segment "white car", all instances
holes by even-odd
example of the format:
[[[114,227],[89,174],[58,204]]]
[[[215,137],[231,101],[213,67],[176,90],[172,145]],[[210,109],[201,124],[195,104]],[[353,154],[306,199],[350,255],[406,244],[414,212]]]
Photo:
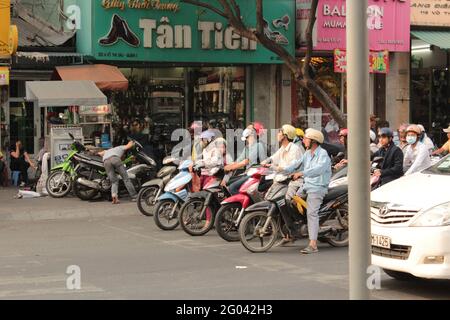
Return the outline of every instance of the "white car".
[[[396,180],[377,189],[371,193],[372,264],[383,268],[388,275],[397,279],[406,279],[415,277],[431,279],[450,279],[450,154],[428,169]]]

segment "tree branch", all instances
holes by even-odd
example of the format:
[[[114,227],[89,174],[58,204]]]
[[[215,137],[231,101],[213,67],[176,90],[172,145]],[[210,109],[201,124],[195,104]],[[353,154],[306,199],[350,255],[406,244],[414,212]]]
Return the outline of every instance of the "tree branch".
[[[318,4],[318,0],[312,0],[311,4],[311,8],[309,18],[308,24],[306,32],[307,43],[307,47],[305,56],[305,60],[302,69],[303,77],[309,80],[310,79],[309,67],[310,69],[310,64],[312,56],[313,46],[312,35],[314,26],[316,19],[316,15]]]
[[[181,2],[182,2],[194,5],[201,7],[203,7],[210,10],[227,19],[228,19],[228,16],[223,12],[218,9],[212,5],[210,4],[195,0],[181,0]]]
[[[241,13],[240,8],[237,4],[235,0],[230,0],[232,6],[235,12],[235,15],[240,18],[241,18]]]
[[[291,55],[284,47],[267,37],[265,33],[266,23],[264,19],[263,6],[263,0],[256,0],[256,22],[257,20],[256,30],[252,29],[245,25],[242,19],[240,9],[235,0],[217,0],[224,11],[220,10],[213,5],[201,1],[193,0],[182,0],[180,1],[206,8],[214,12],[227,19],[228,23],[233,27],[235,32],[241,36],[258,42],[267,49],[278,55],[282,59],[293,74],[295,81],[302,87],[309,91],[335,119],[341,127],[346,127],[346,121],[343,114],[328,94],[317,83],[310,75],[309,68],[313,51],[313,45],[312,36],[314,25],[316,21],[316,14],[319,0],[312,0],[309,20],[306,32],[307,40],[307,47],[303,66],[295,56]]]

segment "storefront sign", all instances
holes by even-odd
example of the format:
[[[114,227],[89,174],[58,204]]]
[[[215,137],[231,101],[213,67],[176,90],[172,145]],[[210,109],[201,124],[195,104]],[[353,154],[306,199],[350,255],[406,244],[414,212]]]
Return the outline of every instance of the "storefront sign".
[[[10,26],[9,41],[9,54],[12,55],[16,54],[18,47],[19,38],[18,35],[18,30],[17,26],[13,25]]]
[[[80,106],[79,109],[79,114],[82,115],[100,115],[111,114],[111,105],[102,105],[98,106]]]
[[[0,57],[3,56],[8,56],[10,55],[9,51],[9,39],[10,17],[10,0],[0,0]]]
[[[378,73],[387,74],[389,71],[389,51],[378,51],[380,52],[371,51],[369,54],[369,73]],[[339,73],[345,73],[347,70],[346,50],[335,49],[334,52],[334,72]]]
[[[99,60],[118,60],[156,62],[203,63],[282,63],[281,59],[275,54],[256,43],[238,35],[225,19],[210,10],[173,0],[157,0],[153,1],[135,0],[126,1],[118,0],[87,0],[78,0],[82,13],[90,15],[92,27],[79,30],[77,34],[78,52],[94,57]],[[295,2],[288,0],[264,0],[264,9],[266,21],[265,34],[293,55],[295,50]],[[252,27],[256,27],[255,1],[237,0],[246,24]],[[220,3],[215,0],[207,2],[221,9]]]
[[[0,86],[8,86],[9,84],[9,68],[7,67],[0,67]]]
[[[296,48],[306,48],[307,45],[306,32],[308,26],[312,0],[296,0]],[[313,36],[314,41],[316,37],[314,33]],[[316,32],[316,26],[313,31]]]
[[[369,50],[380,51],[387,50],[391,52],[409,52],[410,48],[410,0],[368,0],[367,21],[367,27],[369,30]],[[329,51],[337,48],[346,49],[346,4],[345,0],[320,0],[317,10],[317,41],[315,49]]]
[[[418,26],[429,26],[450,27],[450,0],[411,0],[411,25]]]

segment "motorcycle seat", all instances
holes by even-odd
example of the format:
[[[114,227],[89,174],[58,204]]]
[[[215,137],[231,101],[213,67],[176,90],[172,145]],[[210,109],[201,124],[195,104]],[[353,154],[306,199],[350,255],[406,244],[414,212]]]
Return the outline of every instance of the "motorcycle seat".
[[[324,203],[337,198],[348,192],[348,186],[346,185],[342,185],[334,188],[329,189],[328,194],[324,197],[323,202]]]
[[[97,155],[92,155],[80,153],[79,155],[78,153],[78,157],[79,157],[85,160],[96,161],[103,163],[103,161],[102,157],[101,157]]]

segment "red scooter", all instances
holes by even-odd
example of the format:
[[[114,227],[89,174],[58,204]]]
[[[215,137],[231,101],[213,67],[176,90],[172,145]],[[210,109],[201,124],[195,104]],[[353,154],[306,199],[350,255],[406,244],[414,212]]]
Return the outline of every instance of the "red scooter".
[[[245,209],[256,203],[264,200],[264,195],[271,185],[273,181],[267,181],[263,178],[269,170],[263,166],[250,168],[246,175],[250,177],[240,188],[239,193],[228,198],[223,201],[219,210],[216,215],[215,222],[215,228],[220,237],[227,241],[239,241],[240,239],[238,230],[245,213]]]

